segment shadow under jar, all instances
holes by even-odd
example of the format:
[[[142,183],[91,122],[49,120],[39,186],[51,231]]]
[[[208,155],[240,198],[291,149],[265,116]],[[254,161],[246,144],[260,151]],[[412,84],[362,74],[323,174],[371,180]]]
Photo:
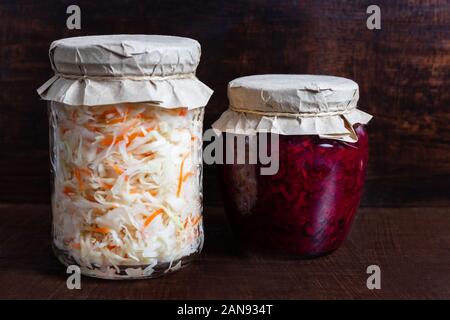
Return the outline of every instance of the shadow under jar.
[[[161,36],[122,36],[118,35],[73,38],[58,40],[51,45],[50,54],[56,76],[39,90],[40,96],[47,100],[49,113],[52,181],[53,248],[59,260],[66,265],[78,265],[84,275],[108,279],[133,279],[157,277],[184,267],[201,251],[204,241],[202,218],[202,131],[204,108],[211,94],[210,90],[194,77],[193,73],[199,61],[200,47],[196,41],[185,38]],[[109,54],[125,49],[134,54]]]
[[[220,131],[226,132],[225,155],[233,148],[235,161],[218,166],[225,206],[232,228],[240,243],[253,250],[288,252],[305,258],[320,256],[331,252],[338,248],[347,236],[359,204],[364,184],[368,153],[368,138],[365,125],[372,117],[356,109],[358,97],[358,85],[350,80],[336,77],[318,76],[268,75],[239,78],[231,82],[229,88],[230,109],[212,126]],[[273,162],[277,156],[278,170],[273,174],[263,174],[261,168],[268,167],[257,159],[256,163],[249,163],[251,144],[259,149],[264,148],[260,141],[264,132],[272,132],[267,150]],[[235,140],[238,135],[245,135],[245,164],[238,164],[239,145]],[[284,109],[291,103],[291,111],[274,111],[279,105],[273,101],[275,96]],[[325,105],[319,112],[317,106],[318,96]],[[254,106],[250,110],[246,105]]]

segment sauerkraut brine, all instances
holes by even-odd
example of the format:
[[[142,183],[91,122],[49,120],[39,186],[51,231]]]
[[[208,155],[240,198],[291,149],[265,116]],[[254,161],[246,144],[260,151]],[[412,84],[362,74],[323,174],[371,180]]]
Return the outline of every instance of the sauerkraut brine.
[[[106,278],[131,278],[152,277],[183,266],[191,256],[200,251],[203,243],[202,210],[202,171],[201,160],[203,108],[189,110],[185,108],[165,109],[146,103],[120,104],[101,106],[72,106],[50,101],[49,111],[50,117],[52,158],[51,162],[54,181],[52,198],[54,247],[63,263],[80,265],[84,274]]]

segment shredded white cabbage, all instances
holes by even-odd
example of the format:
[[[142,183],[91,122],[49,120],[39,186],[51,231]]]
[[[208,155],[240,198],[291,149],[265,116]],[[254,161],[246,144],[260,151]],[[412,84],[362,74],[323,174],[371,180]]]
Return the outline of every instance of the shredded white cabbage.
[[[168,109],[141,103],[104,106],[72,106],[51,102],[50,113],[54,190],[52,198],[54,246],[79,265],[86,274],[108,278],[124,277],[135,278],[151,276],[156,268],[165,265],[167,270],[178,264],[180,259],[200,251],[203,244],[202,208],[201,157],[202,108],[190,110],[186,108]]]

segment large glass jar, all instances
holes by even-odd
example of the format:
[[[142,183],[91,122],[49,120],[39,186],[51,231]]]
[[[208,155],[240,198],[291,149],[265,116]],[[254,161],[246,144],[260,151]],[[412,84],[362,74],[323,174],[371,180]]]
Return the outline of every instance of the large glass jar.
[[[368,154],[368,140],[365,125],[371,117],[354,107],[358,98],[358,87],[353,81],[341,78],[321,76],[267,75],[240,78],[232,81],[229,86],[230,109],[212,126],[221,132],[227,132],[225,139],[224,160],[232,159],[232,161],[218,166],[225,207],[232,228],[240,243],[250,250],[288,252],[305,258],[324,255],[338,248],[348,234],[362,195]],[[249,162],[251,151],[264,148],[260,138],[268,132],[272,138],[262,140],[273,141],[267,144],[267,154],[277,161],[277,171],[265,175],[262,170],[268,163],[262,164],[260,160]],[[245,151],[245,163],[238,161],[238,154]],[[244,137],[246,143],[240,144],[235,142],[236,137]],[[234,155],[226,157],[232,149]],[[318,101],[323,105],[316,108]]]
[[[195,58],[193,69],[199,61],[186,46],[196,52],[198,43],[170,37],[146,36],[121,36],[117,37],[90,37],[61,40],[51,47],[52,66],[68,66],[67,54],[61,55],[57,48],[78,48],[85,61],[96,60],[105,65],[120,65],[117,61],[109,59],[106,52],[102,59],[92,55],[99,47],[115,48],[117,43],[143,50],[144,57],[131,56],[131,60],[125,59],[118,68],[133,68],[141,58],[142,63],[137,68],[141,71],[151,67],[153,63],[162,68],[166,75],[152,75],[140,76],[100,78],[89,74],[90,69],[98,71],[99,66],[94,64],[82,65],[87,75],[67,75],[58,70],[57,78],[50,88],[40,92],[42,97],[49,101],[50,135],[52,183],[53,247],[58,258],[64,265],[78,265],[84,275],[110,279],[132,279],[156,277],[186,266],[203,247],[202,200],[202,128],[204,108],[211,92],[191,75],[170,74],[187,55]],[[64,92],[66,80],[75,88]],[[98,95],[99,91],[110,93],[113,97]],[[152,63],[152,50],[159,52]],[[78,104],[80,96],[87,104]],[[177,54],[179,61],[171,58]],[[73,100],[64,100],[68,95]],[[133,102],[122,102],[126,98]],[[116,103],[105,103],[115,99]],[[57,65],[63,59],[65,64]],[[173,49],[180,42],[180,47]],[[75,95],[71,90],[78,90]]]

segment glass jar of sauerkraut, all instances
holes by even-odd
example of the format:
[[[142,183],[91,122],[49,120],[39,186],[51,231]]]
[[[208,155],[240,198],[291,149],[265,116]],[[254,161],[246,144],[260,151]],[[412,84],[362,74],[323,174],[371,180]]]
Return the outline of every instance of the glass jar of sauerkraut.
[[[119,35],[71,38],[55,41],[49,49],[55,76],[37,91],[49,102],[51,161],[53,179],[52,202],[53,224],[53,248],[59,260],[66,265],[79,265],[84,275],[110,279],[131,279],[154,277],[185,267],[201,249],[203,244],[202,207],[202,133],[203,111],[212,91],[195,78],[194,73],[200,59],[200,47],[197,41],[185,38],[162,36]]]
[[[213,126],[217,130],[227,132],[225,154],[233,150],[232,162],[221,165],[219,169],[226,210],[233,229],[240,242],[250,249],[260,251],[276,250],[293,253],[302,257],[315,257],[331,252],[339,247],[348,234],[362,194],[368,155],[368,139],[365,126],[372,117],[356,108],[359,95],[357,84],[349,79],[325,76],[297,75],[266,75],[239,78],[229,83],[230,107]],[[273,133],[266,150],[271,159],[271,167],[276,162],[276,169],[266,174],[260,169],[268,166],[259,159],[251,164],[248,160],[250,151],[266,147],[261,144],[261,134]],[[248,162],[237,163],[238,152],[244,152]],[[235,142],[236,135],[243,137],[244,142],[240,145]]]

